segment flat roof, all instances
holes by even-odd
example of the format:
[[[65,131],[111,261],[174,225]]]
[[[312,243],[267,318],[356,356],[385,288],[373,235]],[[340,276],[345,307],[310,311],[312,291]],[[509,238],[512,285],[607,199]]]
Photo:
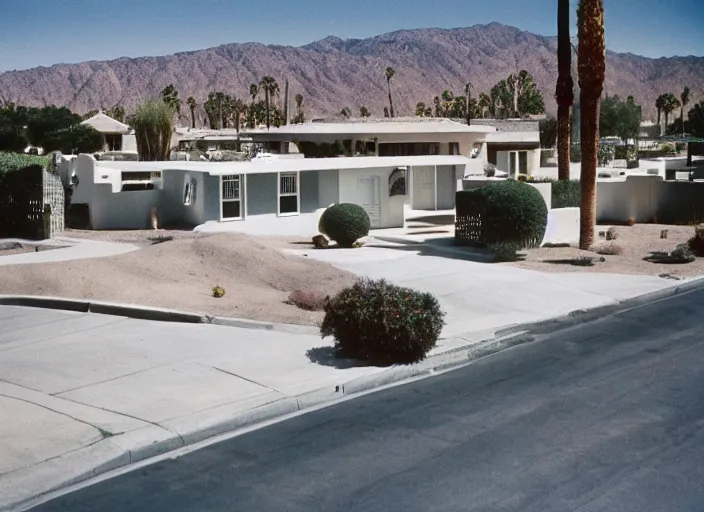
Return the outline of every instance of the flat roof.
[[[328,122],[322,123],[318,122],[286,125],[269,129],[255,129],[243,130],[243,134],[250,136],[262,135],[273,136],[278,135],[287,136],[320,134],[321,135],[359,135],[392,134],[445,133],[476,133],[481,134],[495,132],[496,128],[492,126],[468,125],[444,119],[429,121],[393,121],[332,123]]]
[[[485,138],[486,143],[533,143],[540,144],[540,135],[539,131],[508,131],[506,132],[502,132],[488,133]]]
[[[427,156],[363,157],[275,159],[241,162],[166,161],[158,162],[139,162],[95,161],[96,167],[110,168],[130,172],[144,172],[176,170],[207,173],[216,176],[232,174],[257,174],[282,172],[341,170],[418,166],[434,166],[465,165],[471,160],[465,156],[451,155],[428,155]]]

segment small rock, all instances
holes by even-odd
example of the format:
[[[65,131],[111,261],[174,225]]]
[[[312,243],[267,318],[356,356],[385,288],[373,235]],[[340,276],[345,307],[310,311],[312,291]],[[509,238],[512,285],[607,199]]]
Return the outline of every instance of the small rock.
[[[324,235],[320,234],[318,235],[317,235],[312,238],[312,242],[315,248],[318,249],[324,249],[328,248],[329,244],[328,240],[327,239]]]

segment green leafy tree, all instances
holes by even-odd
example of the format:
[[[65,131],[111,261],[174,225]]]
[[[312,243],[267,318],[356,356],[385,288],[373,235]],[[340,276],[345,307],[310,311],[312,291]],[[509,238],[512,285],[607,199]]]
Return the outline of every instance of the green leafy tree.
[[[124,106],[123,108],[121,105],[116,105],[110,109],[106,110],[105,114],[114,119],[120,122],[124,123],[126,118]]]
[[[26,114],[26,135],[28,140],[32,145],[42,147],[49,134],[79,124],[83,118],[64,107],[47,106],[49,107],[27,109]]]
[[[170,84],[164,88],[161,93],[162,100],[176,113],[180,113],[181,102],[178,91],[173,84]]]
[[[218,125],[218,107],[215,92],[209,92],[207,100],[203,103],[203,107],[206,113],[208,120],[209,125],[211,129],[217,129]]]
[[[153,99],[138,107],[131,120],[131,124],[135,131],[138,152],[140,161],[164,161],[168,159],[170,151],[174,112],[171,107],[163,101]]]
[[[697,105],[696,103],[693,108],[688,111],[688,131],[695,137],[704,138],[704,101],[700,101]]]
[[[90,126],[80,124],[66,128],[47,134],[43,144],[44,152],[59,151],[66,154],[93,153],[102,149],[104,142],[102,134]]]
[[[556,144],[558,136],[558,123],[555,117],[549,116],[539,122],[540,144],[542,148],[554,148]]]
[[[387,67],[385,71],[385,75],[387,83],[388,94],[389,106],[389,116],[386,116],[391,118],[395,117],[395,113],[393,103],[391,88],[391,79],[395,76],[396,72],[392,67]]]

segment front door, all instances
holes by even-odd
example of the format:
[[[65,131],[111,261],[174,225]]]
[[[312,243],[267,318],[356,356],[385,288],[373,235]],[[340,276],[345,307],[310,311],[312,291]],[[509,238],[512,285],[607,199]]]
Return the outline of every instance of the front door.
[[[357,199],[357,203],[367,211],[370,219],[370,225],[372,229],[377,229],[381,227],[380,194],[380,181],[378,176],[371,176],[357,179],[357,189],[356,193]]]
[[[412,208],[416,210],[435,210],[435,168],[432,166],[418,166],[413,167],[412,176],[413,181],[411,189],[412,191]]]

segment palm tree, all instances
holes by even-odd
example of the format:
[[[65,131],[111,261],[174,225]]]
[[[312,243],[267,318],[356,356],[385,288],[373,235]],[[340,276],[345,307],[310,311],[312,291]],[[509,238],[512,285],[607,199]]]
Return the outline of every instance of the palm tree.
[[[273,77],[269,76],[265,76],[260,80],[259,86],[264,90],[265,94],[266,122],[267,130],[269,130],[271,125],[271,118],[270,114],[271,106],[270,104],[272,96],[276,94],[279,90],[279,85]]]
[[[415,115],[418,117],[425,117],[425,114],[427,110],[427,108],[424,102],[418,102],[416,106]]]
[[[250,109],[251,119],[251,128],[255,127],[256,122],[254,114],[255,110],[255,104],[259,91],[259,86],[253,82],[249,87],[249,94],[251,98],[251,105]]]
[[[558,78],[556,86],[555,98],[558,104],[557,117],[558,163],[558,180],[569,180],[570,174],[570,149],[571,125],[570,110],[574,101],[572,70],[572,50],[570,38],[570,0],[558,0]]]
[[[187,99],[187,103],[190,109],[191,117],[191,128],[195,130],[195,116],[196,100],[193,96],[189,96]]]
[[[681,107],[681,103],[674,94],[670,93],[666,93],[663,98],[664,103],[663,107],[665,126],[665,134],[667,134],[668,129],[669,125],[668,122],[669,116],[672,112]]]
[[[217,123],[216,127],[218,130],[223,128],[223,105],[225,98],[225,94],[221,91],[215,92],[215,97],[217,112]]]
[[[304,99],[301,93],[295,95],[294,99],[296,108],[296,114],[292,120],[292,124],[301,124],[305,122],[305,117],[303,109],[303,103]]]
[[[365,106],[360,106],[360,117],[365,118],[371,117],[371,113],[367,107]]]
[[[395,115],[393,104],[391,89],[390,84],[391,79],[395,76],[395,70],[391,67],[387,67],[385,73],[387,84],[389,104],[389,110],[390,116],[392,119]]]
[[[604,29],[604,15],[603,0],[581,0],[578,9],[578,77],[580,90],[581,126],[581,188],[580,215],[580,240],[579,245],[581,249],[588,250],[593,244],[596,219],[596,173],[598,157],[599,133],[599,110],[605,75],[605,57],[606,51]]]
[[[179,95],[178,91],[172,83],[162,90],[161,95],[164,102],[176,113],[180,113],[181,100],[179,99]]]
[[[383,110],[384,118],[388,118],[390,117],[389,108],[385,106]]]
[[[488,94],[482,92],[479,96],[478,106],[480,110],[482,118],[485,118],[490,111],[491,107],[491,99]]]
[[[466,119],[467,125],[470,125],[472,116],[471,107],[471,94],[472,84],[468,81],[464,89],[466,100],[467,109],[466,110]]]
[[[352,110],[348,107],[345,107],[341,110],[340,115],[346,118],[350,118],[352,114],[351,111]]]
[[[433,100],[435,117],[441,117],[441,101],[439,96],[435,96]]]
[[[662,94],[657,97],[655,104],[657,111],[657,122],[659,129],[659,135],[662,135],[661,116],[663,110],[665,105],[665,95]]]
[[[681,112],[680,119],[682,127],[682,136],[684,137],[685,133],[684,122],[684,110],[686,106],[689,102],[691,93],[689,87],[685,87],[680,97],[681,105]]]
[[[450,108],[454,100],[454,94],[449,90],[444,90],[441,95],[443,110],[442,108],[443,117],[448,117],[450,114]]]

